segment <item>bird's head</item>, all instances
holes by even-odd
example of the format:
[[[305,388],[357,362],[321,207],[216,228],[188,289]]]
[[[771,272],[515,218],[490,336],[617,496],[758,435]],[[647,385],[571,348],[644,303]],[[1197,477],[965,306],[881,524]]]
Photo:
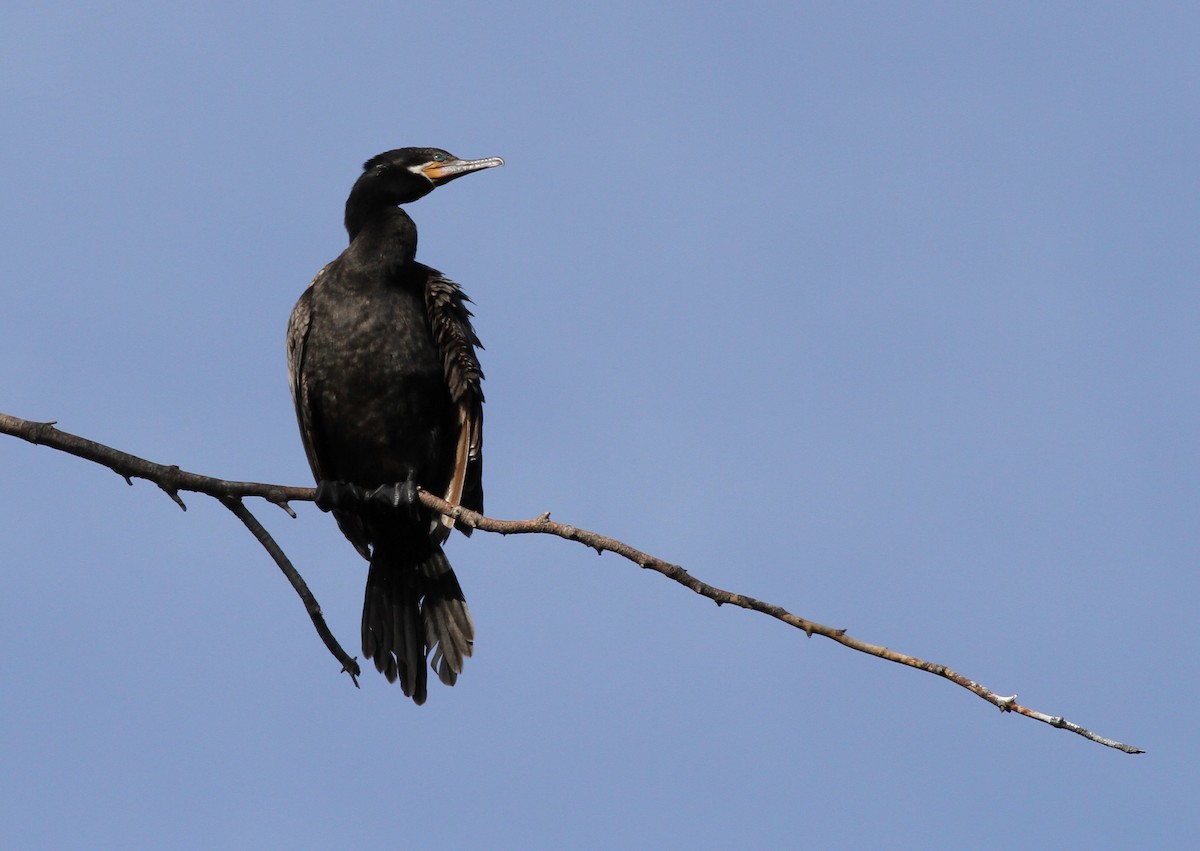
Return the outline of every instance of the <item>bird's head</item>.
[[[356,191],[362,188],[371,196],[388,205],[407,203],[419,199],[437,187],[466,174],[485,169],[503,165],[503,160],[498,157],[469,160],[463,160],[442,149],[409,147],[392,150],[377,155],[364,163],[364,170],[355,186]]]

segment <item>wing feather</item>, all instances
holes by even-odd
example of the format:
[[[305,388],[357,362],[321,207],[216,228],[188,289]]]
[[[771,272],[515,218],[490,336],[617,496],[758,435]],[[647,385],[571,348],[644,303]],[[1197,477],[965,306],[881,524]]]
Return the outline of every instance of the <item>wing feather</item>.
[[[472,327],[468,298],[457,284],[435,270],[430,270],[426,288],[426,304],[432,333],[440,354],[446,381],[457,410],[458,436],[453,471],[444,497],[447,502],[483,512],[482,476],[483,406],[482,373],[477,354],[482,346]],[[453,520],[443,516],[441,520],[447,531],[453,526]],[[469,535],[470,529],[460,524],[459,529]]]

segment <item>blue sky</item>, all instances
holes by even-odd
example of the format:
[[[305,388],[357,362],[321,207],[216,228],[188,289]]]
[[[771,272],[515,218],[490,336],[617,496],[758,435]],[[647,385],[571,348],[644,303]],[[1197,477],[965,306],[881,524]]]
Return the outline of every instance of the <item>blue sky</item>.
[[[293,303],[317,269],[344,248],[341,207],[363,159],[397,145],[431,145],[508,162],[413,204],[422,259],[460,282],[475,301],[487,377],[487,509],[498,518],[553,517],[622,538],[722,587],[763,598],[867,640],[944,663],[1023,703],[1148,749],[1132,758],[993,708],[944,681],[857,654],[752,613],[717,607],[660,577],[552,538],[455,537],[448,548],[476,617],[477,651],[460,681],[417,708],[370,671],[356,691],[318,641],[301,606],[265,554],[223,507],[192,494],[185,514],[153,486],[15,439],[0,439],[0,532],[6,563],[0,606],[0,822],[11,847],[813,847],[1182,847],[1196,832],[1196,630],[1200,397],[1197,391],[1200,15],[1190,4],[747,4],[702,10],[693,4],[208,4],[192,10],[121,2],[8,7],[0,15],[2,281],[0,407],[168,464],[229,478],[309,484],[284,375],[283,332]],[[355,654],[365,566],[328,517],[303,504],[297,518],[251,503],[308,580],[335,632]]]

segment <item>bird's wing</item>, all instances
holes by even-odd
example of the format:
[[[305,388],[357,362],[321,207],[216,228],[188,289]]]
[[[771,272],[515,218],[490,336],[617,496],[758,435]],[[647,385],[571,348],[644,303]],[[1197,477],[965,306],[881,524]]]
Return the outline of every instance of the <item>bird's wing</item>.
[[[309,390],[305,367],[306,346],[312,319],[312,306],[314,290],[329,268],[328,264],[318,272],[313,281],[297,301],[289,320],[287,336],[287,350],[290,385],[303,445],[315,479],[319,482],[327,478],[321,462],[323,442],[319,412]],[[343,532],[364,557],[369,558],[369,540],[360,518],[345,512],[335,511],[334,516]]]
[[[304,448],[315,477],[320,480],[319,464],[313,450],[311,413],[308,403],[307,383],[304,372],[305,347],[311,320],[312,287],[310,286],[299,298],[290,316],[287,333],[287,348],[289,383]]]
[[[458,285],[435,270],[430,270],[426,287],[426,304],[432,333],[440,354],[447,386],[456,407],[459,432],[456,447],[454,467],[444,498],[448,502],[479,512],[483,512],[482,469],[483,394],[481,384],[483,377],[476,350],[482,346],[471,325],[471,313],[467,306],[470,301]],[[441,521],[447,533],[454,524],[450,518],[442,516]],[[459,529],[469,535],[470,528],[460,524]]]

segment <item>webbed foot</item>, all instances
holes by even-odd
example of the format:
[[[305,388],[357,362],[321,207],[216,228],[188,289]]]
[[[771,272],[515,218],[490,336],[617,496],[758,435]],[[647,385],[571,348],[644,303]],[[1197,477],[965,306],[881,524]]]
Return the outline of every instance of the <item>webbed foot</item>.
[[[320,510],[327,512],[336,509],[345,508],[362,503],[366,497],[366,490],[354,484],[338,481],[322,480],[318,482],[315,503]]]
[[[365,498],[379,504],[395,510],[403,511],[411,519],[416,521],[419,517],[417,507],[419,503],[416,482],[410,478],[403,482],[381,486],[365,493]]]

